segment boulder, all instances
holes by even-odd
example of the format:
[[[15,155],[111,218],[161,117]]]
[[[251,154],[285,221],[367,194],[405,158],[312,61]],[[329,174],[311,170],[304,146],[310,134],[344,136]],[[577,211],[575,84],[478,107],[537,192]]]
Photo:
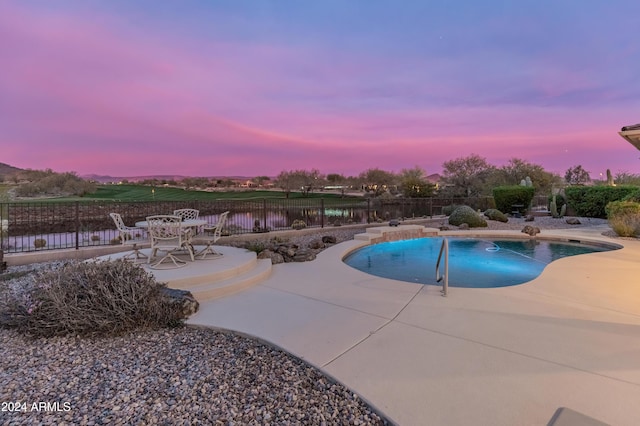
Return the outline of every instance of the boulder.
[[[470,229],[470,227],[468,223],[461,223],[458,227],[459,230],[466,230]]]
[[[580,225],[581,223],[579,219],[575,218],[567,218],[566,221],[567,224],[572,225]]]
[[[296,262],[300,262],[311,261],[315,259],[317,255],[310,250],[306,249],[298,249],[292,259]]]
[[[257,258],[260,259],[270,259],[273,265],[274,264],[284,263],[284,258],[282,254],[266,249],[268,250],[264,250],[258,254]]]
[[[524,233],[525,233],[533,237],[540,233],[540,229],[537,227],[536,227],[529,225],[525,225],[521,232]]]
[[[389,221],[389,226],[394,227],[398,227],[399,225],[399,220],[395,219],[393,219]]]
[[[337,240],[335,236],[331,235],[327,235],[322,237],[322,242],[326,244],[336,244]]]
[[[325,245],[322,240],[318,239],[316,240],[314,240],[309,243],[309,248],[314,250],[321,249],[325,247]]]
[[[199,307],[199,304],[190,291],[164,287],[162,290],[163,297],[167,302],[175,319],[183,319],[187,318],[198,311]]]
[[[527,215],[525,218],[525,222],[531,222],[535,220],[535,217],[532,215]]]

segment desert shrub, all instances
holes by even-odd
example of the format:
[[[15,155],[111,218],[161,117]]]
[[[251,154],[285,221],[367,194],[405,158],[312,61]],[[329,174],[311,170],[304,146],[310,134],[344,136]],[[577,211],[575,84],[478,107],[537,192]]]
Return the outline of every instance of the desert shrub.
[[[296,220],[294,220],[291,226],[292,229],[296,229],[297,230],[305,228],[307,226],[305,221],[298,219]]]
[[[620,236],[627,237],[640,236],[640,203],[629,201],[616,201],[607,203],[606,210],[608,221],[613,230]]]
[[[610,202],[623,200],[627,195],[637,192],[638,187],[626,185],[616,186],[606,186],[572,186],[565,189],[565,193],[567,202],[574,210],[577,216],[600,218],[607,218],[606,207]]]
[[[468,224],[470,228],[479,227],[487,227],[488,225],[485,219],[470,207],[468,206],[461,206],[454,210],[449,217],[449,224],[456,226],[458,226],[464,223]]]
[[[99,235],[93,235],[90,237],[91,241],[96,242],[101,240],[99,239],[101,239]]]
[[[623,198],[622,201],[632,201],[630,202],[640,203],[640,188],[635,191],[630,193]]]
[[[524,206],[520,209],[520,213],[524,213],[530,204],[534,196],[535,191],[533,187],[522,186],[518,185],[513,185],[511,186],[502,186],[494,188],[493,192],[496,208],[503,213],[511,213],[513,205],[520,205]]]
[[[447,206],[442,207],[442,214],[446,216],[450,216],[453,211],[457,209],[457,208],[461,206],[456,204],[452,204]]]
[[[164,285],[156,282],[153,276],[134,264],[123,260],[86,262],[73,261],[56,268],[36,273],[30,281],[19,289],[11,286],[10,282],[4,283],[0,296],[0,325],[18,329],[34,336],[83,335],[117,335],[136,328],[176,326],[184,320],[181,312],[177,311],[163,295]]]
[[[33,244],[36,249],[45,247],[47,243],[48,242],[44,239],[35,239],[33,243]]]
[[[500,211],[496,209],[487,209],[484,213],[484,214],[488,219],[498,221],[505,223],[508,222],[508,218],[505,214]]]

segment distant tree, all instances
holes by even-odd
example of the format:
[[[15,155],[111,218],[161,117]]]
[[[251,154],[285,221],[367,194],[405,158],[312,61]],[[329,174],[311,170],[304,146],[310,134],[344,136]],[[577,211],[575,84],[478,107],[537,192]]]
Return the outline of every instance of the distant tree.
[[[285,191],[287,198],[292,190],[300,191],[306,196],[315,189],[319,188],[322,184],[324,177],[317,169],[312,169],[311,171],[301,170],[283,171],[276,177],[276,185]]]
[[[444,162],[443,165],[443,180],[446,184],[443,192],[448,192],[452,195],[457,196],[470,196],[489,195],[488,189],[486,183],[490,178],[496,167],[489,164],[486,159],[476,154],[471,155]]]
[[[266,182],[271,180],[270,177],[266,176],[257,176],[253,178],[253,180],[257,186],[262,187],[265,183]]]
[[[427,197],[432,196],[435,188],[435,186],[427,181],[426,176],[426,172],[418,166],[411,169],[403,169],[400,173],[399,178],[401,191],[405,197],[414,198]]]
[[[617,184],[622,185],[635,185],[640,186],[640,174],[632,174],[628,172],[624,171],[620,171],[615,174],[614,180]]]
[[[576,165],[578,166],[571,167],[566,171],[565,176],[565,181],[570,185],[583,185],[591,181],[589,174],[581,165]]]
[[[492,186],[509,185],[517,185],[528,176],[531,180],[536,193],[547,194],[551,192],[553,186],[557,186],[561,183],[561,179],[559,175],[548,172],[540,165],[534,164],[518,158],[511,158],[507,164],[497,169],[496,170],[497,180],[495,178]]]
[[[377,168],[373,168],[365,171],[360,174],[359,178],[366,192],[372,193],[375,196],[379,196],[385,192],[393,190],[396,184],[397,179],[395,174]]]

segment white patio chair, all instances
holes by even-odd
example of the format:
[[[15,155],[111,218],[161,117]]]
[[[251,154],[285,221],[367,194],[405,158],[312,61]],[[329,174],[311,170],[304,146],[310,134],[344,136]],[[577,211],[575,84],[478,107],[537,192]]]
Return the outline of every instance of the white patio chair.
[[[140,248],[137,244],[141,242],[138,238],[144,234],[144,232],[141,228],[131,227],[125,225],[121,215],[118,213],[110,213],[110,216],[113,220],[117,228],[122,246],[131,246],[132,250],[131,252],[123,257],[125,259],[129,259],[134,256],[134,260],[147,258],[144,254],[140,252]]]
[[[199,210],[195,209],[187,208],[183,208],[185,209],[177,209],[173,211],[173,215],[181,217],[183,221],[189,220],[193,220],[198,219],[199,215]],[[203,230],[198,228],[196,233],[199,233]]]
[[[229,211],[225,211],[220,215],[216,224],[204,226],[204,231],[203,235],[191,239],[193,244],[203,244],[206,246],[195,254],[196,257],[200,256],[201,259],[205,259],[206,255],[210,254],[215,257],[222,256],[222,253],[217,252],[212,246],[221,238],[221,234],[226,222]]]
[[[161,265],[166,261],[171,261],[174,267],[179,267],[186,266],[187,262],[177,257],[175,253],[181,250],[186,249],[190,255],[191,261],[195,260],[192,246],[189,237],[182,227],[182,219],[180,216],[166,215],[156,215],[147,217],[148,231],[151,243],[151,253],[149,257],[149,267],[157,269],[161,269]],[[152,263],[152,259],[157,256],[158,251],[166,252],[165,255]]]

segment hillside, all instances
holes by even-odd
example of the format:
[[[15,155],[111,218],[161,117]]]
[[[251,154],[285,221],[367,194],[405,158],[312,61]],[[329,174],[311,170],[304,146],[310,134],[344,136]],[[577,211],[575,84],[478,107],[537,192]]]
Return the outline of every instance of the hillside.
[[[3,179],[7,176],[14,174],[14,173],[22,171],[24,169],[17,168],[4,163],[0,163],[0,178],[4,178]]]

